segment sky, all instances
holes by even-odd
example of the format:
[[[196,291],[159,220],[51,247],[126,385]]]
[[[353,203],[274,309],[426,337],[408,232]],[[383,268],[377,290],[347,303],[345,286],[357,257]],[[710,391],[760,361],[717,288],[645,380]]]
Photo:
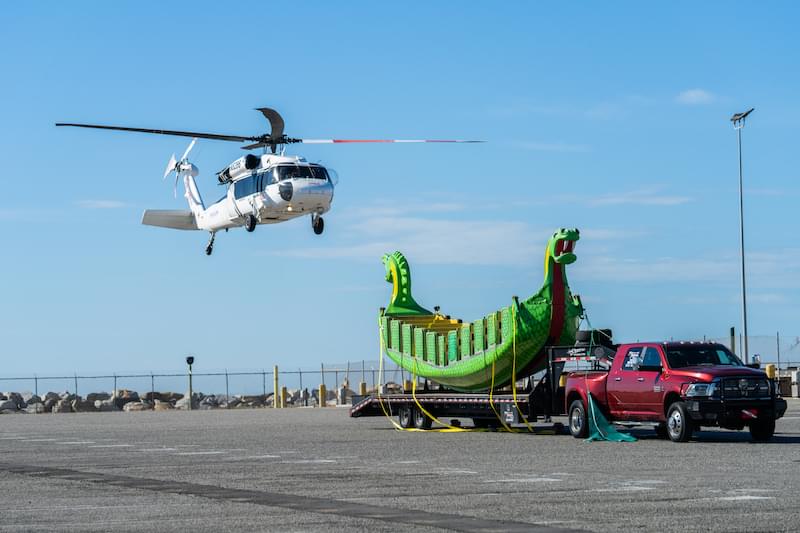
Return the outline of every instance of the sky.
[[[10,2],[0,6],[0,181],[0,222],[5,228],[0,265],[0,373],[7,375],[179,371],[186,353],[195,354],[197,371],[302,368],[378,357],[376,314],[391,296],[380,256],[395,249],[404,252],[411,264],[414,296],[422,304],[470,321],[537,291],[543,278],[542,257],[548,237],[559,227],[579,227],[578,260],[567,269],[572,291],[581,295],[593,327],[611,327],[619,341],[724,337],[741,324],[737,141],[729,117],[755,106],[743,132],[745,230],[750,334],[783,337],[787,356],[800,333],[800,191],[796,127],[800,120],[800,45],[795,32],[800,9],[795,2],[612,2],[434,2],[239,2],[235,4],[196,2]],[[59,121],[256,135],[269,128],[255,107],[279,109],[289,136],[315,138],[458,138],[487,140],[483,145],[294,145],[286,151],[335,168],[341,178],[322,236],[315,236],[307,219],[218,235],[213,256],[204,256],[207,234],[141,226],[145,208],[183,209],[185,204],[160,177],[171,153],[182,153],[189,139],[53,127]],[[243,154],[237,144],[200,140],[190,158],[200,169],[198,184],[207,204],[224,194],[213,174]]]

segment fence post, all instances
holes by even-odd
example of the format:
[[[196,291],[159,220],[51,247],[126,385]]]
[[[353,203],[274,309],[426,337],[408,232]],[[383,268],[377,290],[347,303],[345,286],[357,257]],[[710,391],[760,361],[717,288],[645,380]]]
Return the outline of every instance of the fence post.
[[[736,343],[735,328],[731,326],[730,331],[730,348],[731,352],[735,354],[736,352]]]
[[[152,371],[151,372],[151,401],[155,402],[154,378],[154,375]]]
[[[267,374],[265,372],[262,368],[262,390],[265,401],[266,399],[266,379],[265,375]]]
[[[35,388],[35,395],[38,396],[38,378],[35,374],[34,376]]]
[[[279,392],[278,387],[278,366],[274,364],[273,375],[273,408],[279,408],[279,403],[278,396]]]
[[[78,395],[78,380],[76,372],[74,375],[75,394],[77,397]]]
[[[229,400],[229,377],[228,372],[226,367],[225,372],[225,377],[226,397],[226,408],[227,408]]]
[[[299,389],[301,392],[302,394],[303,389],[302,370],[303,369],[298,369],[299,379]]]
[[[115,372],[114,374],[114,387],[112,395],[113,398],[116,398],[117,392],[117,377]]]

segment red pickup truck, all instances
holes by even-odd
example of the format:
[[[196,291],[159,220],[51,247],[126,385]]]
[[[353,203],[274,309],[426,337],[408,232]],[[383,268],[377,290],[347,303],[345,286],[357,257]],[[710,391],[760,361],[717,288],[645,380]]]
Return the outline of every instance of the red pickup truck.
[[[607,371],[600,370],[572,372],[568,375],[565,390],[565,405],[568,415],[570,432],[576,439],[588,436],[587,392],[591,393],[595,404],[609,420],[615,423],[638,425],[654,425],[658,435],[679,442],[689,441],[694,430],[702,426],[714,426],[738,430],[748,427],[754,441],[770,440],[774,433],[776,420],[784,415],[787,402],[776,394],[776,388],[763,371],[746,366],[723,345],[715,343],[664,342],[625,344],[619,345]]]

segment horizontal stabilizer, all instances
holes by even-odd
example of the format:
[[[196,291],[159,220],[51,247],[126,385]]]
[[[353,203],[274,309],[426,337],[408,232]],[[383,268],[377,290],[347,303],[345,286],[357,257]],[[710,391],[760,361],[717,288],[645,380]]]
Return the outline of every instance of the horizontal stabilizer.
[[[188,210],[145,210],[143,215],[142,224],[146,225],[185,230],[198,230],[194,214]]]

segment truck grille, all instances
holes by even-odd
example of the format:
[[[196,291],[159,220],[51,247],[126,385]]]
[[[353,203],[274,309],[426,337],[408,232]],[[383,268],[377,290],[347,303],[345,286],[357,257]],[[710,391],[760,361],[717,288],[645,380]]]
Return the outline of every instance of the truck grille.
[[[755,377],[744,377],[740,378],[727,378],[722,381],[722,391],[724,399],[744,399],[769,398],[770,394],[769,384],[765,378]]]

